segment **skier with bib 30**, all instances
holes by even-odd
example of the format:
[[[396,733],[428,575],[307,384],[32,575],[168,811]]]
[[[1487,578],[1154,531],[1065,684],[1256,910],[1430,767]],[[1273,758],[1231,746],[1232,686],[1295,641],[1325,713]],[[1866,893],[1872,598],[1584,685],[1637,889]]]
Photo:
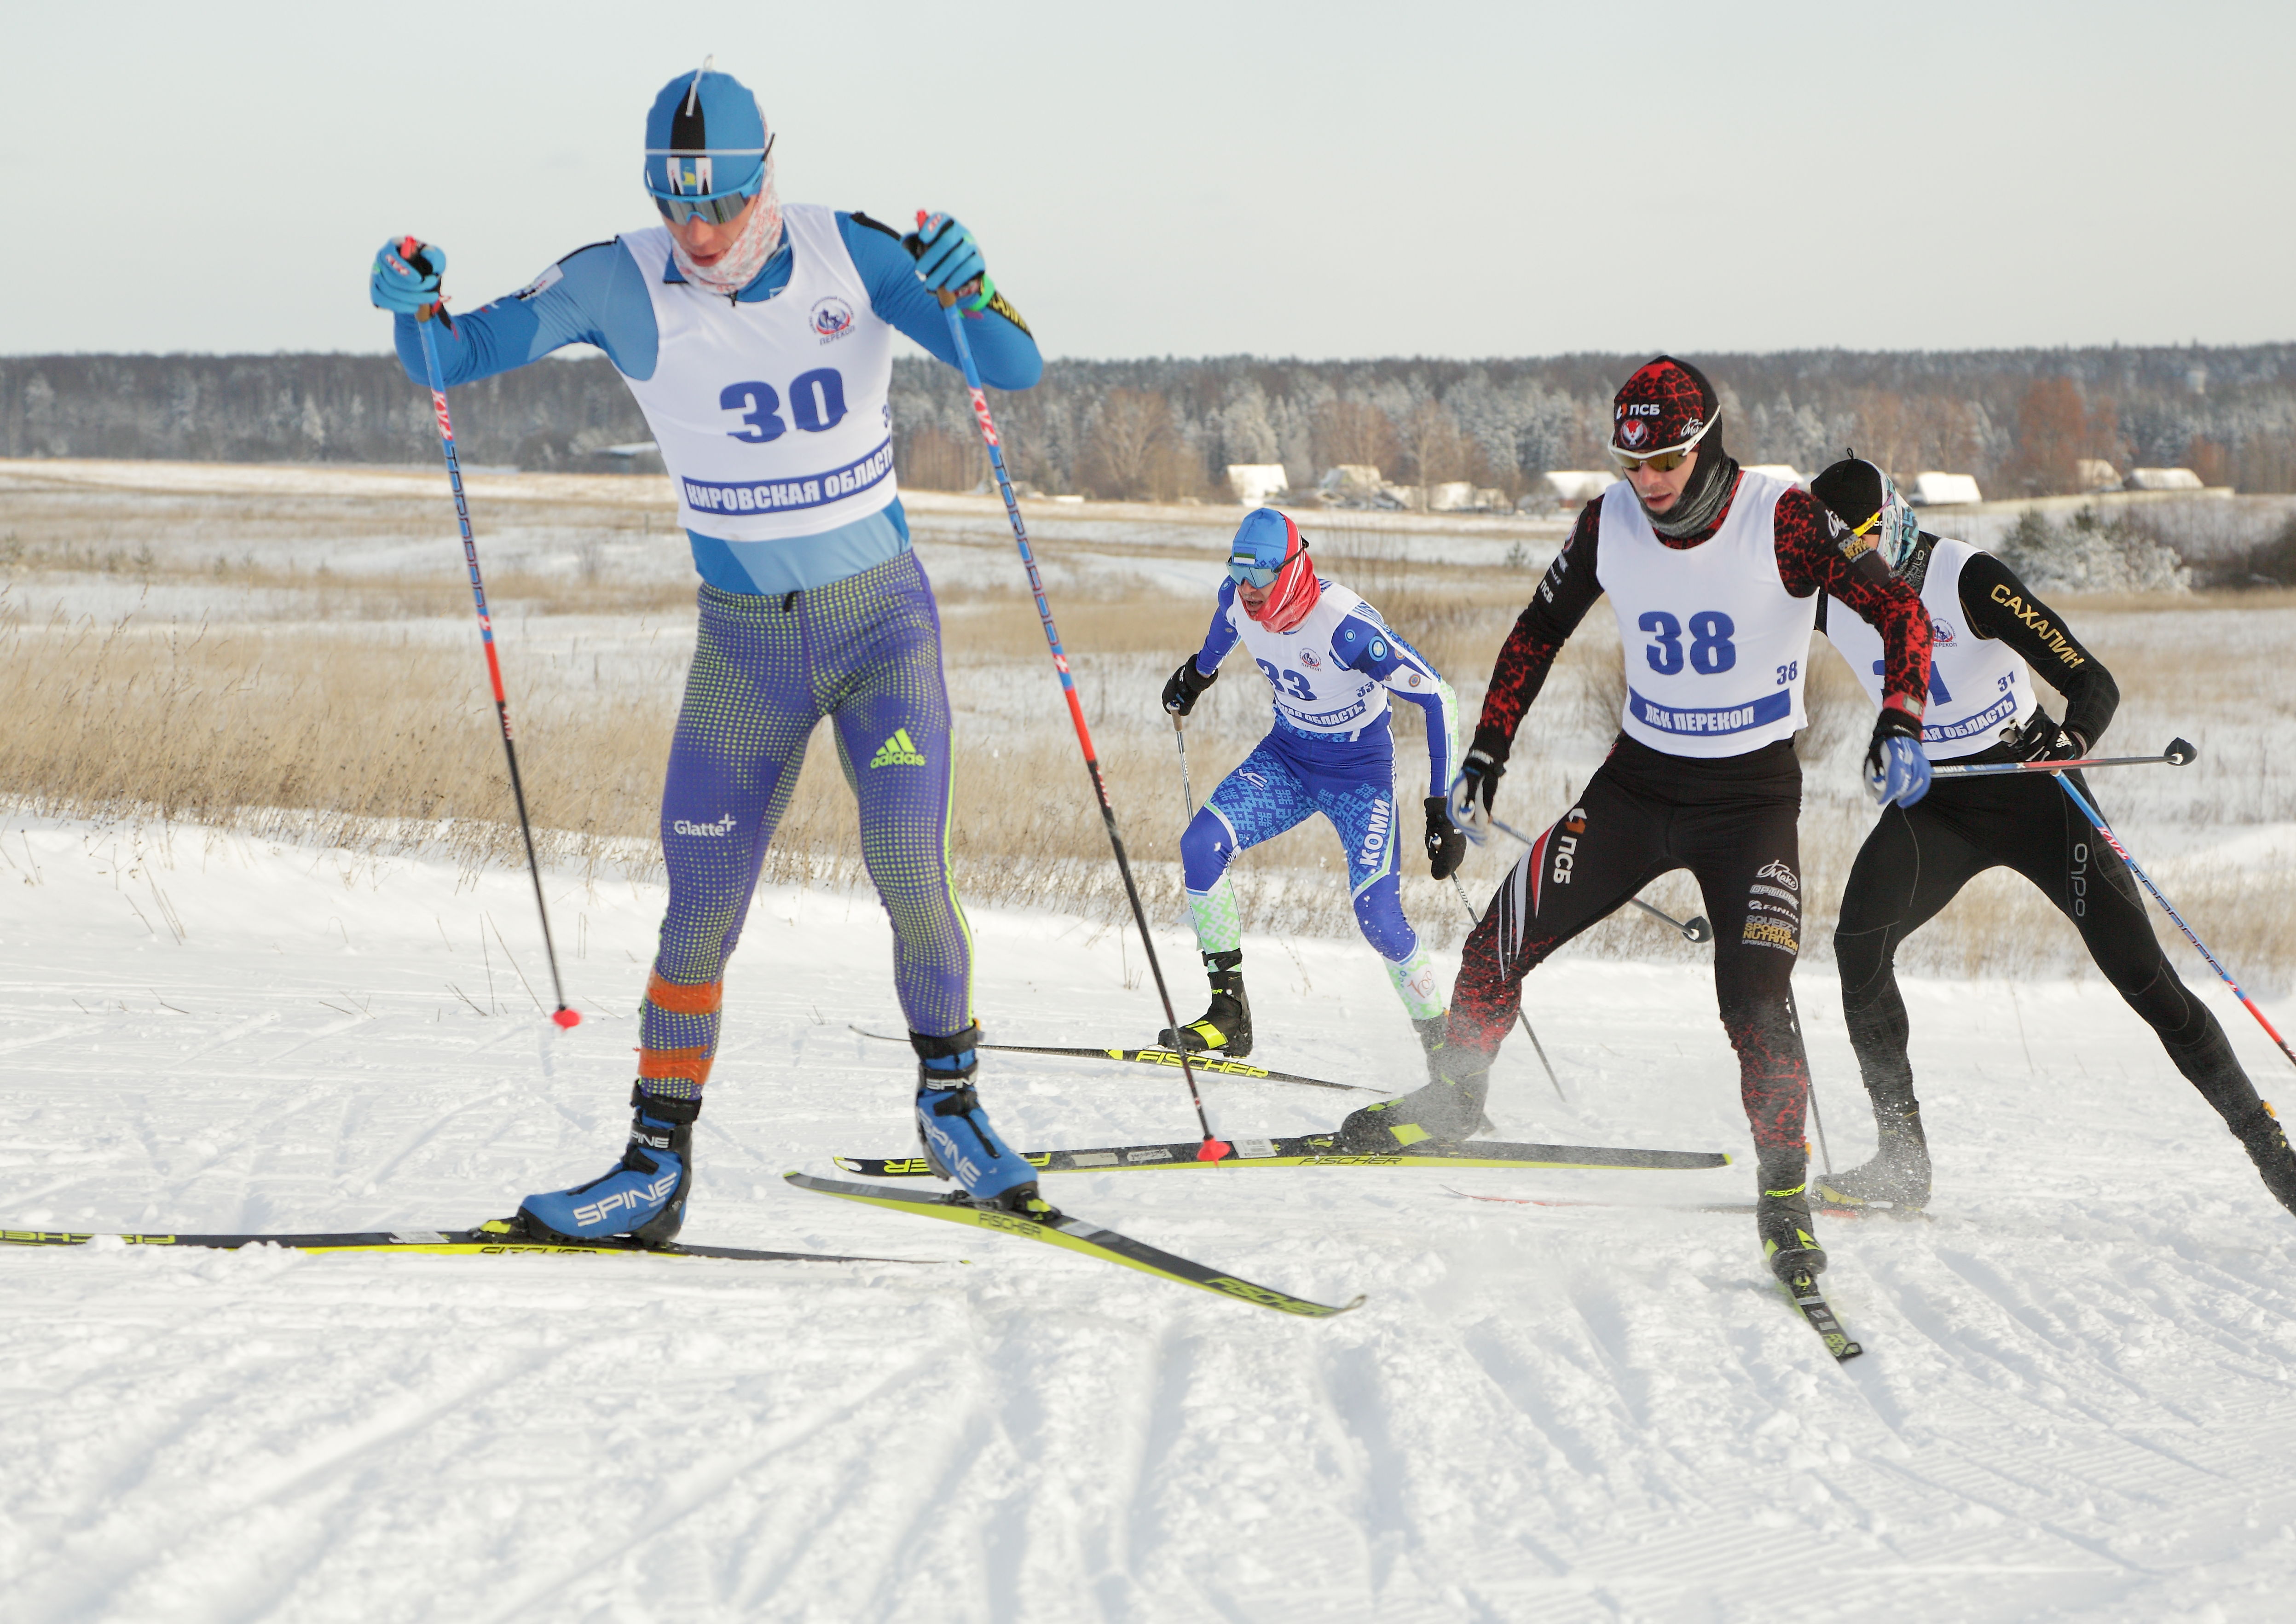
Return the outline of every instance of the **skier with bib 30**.
[[[1173,673],[1161,694],[1167,710],[1185,717],[1239,641],[1271,685],[1275,726],[1210,795],[1181,837],[1185,884],[1212,997],[1203,1018],[1159,1037],[1161,1044],[1242,1057],[1252,1049],[1251,1013],[1242,979],[1240,913],[1226,868],[1237,853],[1282,834],[1319,811],[1332,823],[1345,853],[1355,915],[1431,1056],[1441,1043],[1445,1016],[1432,963],[1402,910],[1390,694],[1417,703],[1424,712],[1431,772],[1423,842],[1436,879],[1448,877],[1464,856],[1465,839],[1450,823],[1445,796],[1456,758],[1456,696],[1432,665],[1392,634],[1375,609],[1355,593],[1318,576],[1295,521],[1275,508],[1259,508],[1246,516],[1234,540],[1225,581],[1202,648]]]
[[[603,349],[642,407],[672,479],[701,582],[697,644],[671,743],[660,823],[670,898],[640,1019],[635,1125],[620,1165],[583,1185],[526,1198],[519,1215],[531,1233],[584,1241],[618,1234],[665,1242],[682,1226],[693,1170],[692,1134],[718,1040],[723,972],[816,722],[828,717],[858,810],[863,857],[894,927],[896,983],[920,1062],[915,1118],[933,1166],[979,1202],[1038,1209],[1034,1173],[992,1130],[975,1096],[970,933],[947,873],[946,841],[953,766],[937,603],[913,552],[894,477],[888,387],[896,332],[954,365],[955,352],[936,292],[957,293],[984,380],[1004,390],[1033,386],[1042,365],[1029,331],[991,283],[972,234],[938,215],[906,242],[866,216],[779,201],[767,126],[750,90],[707,65],[663,86],[645,120],[644,183],[663,223],[575,251],[521,291],[448,323],[439,309],[444,253],[408,238],[384,245],[372,269],[373,302],[397,314],[396,347],[411,376],[425,379],[418,320],[431,318],[447,384],[487,378],[577,342]]]
[[[1488,815],[1519,726],[1563,644],[1599,596],[1610,595],[1623,642],[1628,681],[1622,734],[1576,801],[1521,859],[1468,939],[1435,1082],[1414,1094],[1353,1113],[1341,1128],[1349,1144],[1368,1150],[1466,1135],[1480,1121],[1492,1057],[1517,1019],[1523,978],[1563,943],[1612,913],[1658,874],[1685,866],[1695,875],[1716,927],[1715,979],[1722,1022],[1736,1054],[1759,1170],[1757,1224],[1767,1259],[1782,1280],[1825,1267],[1808,1215],[1804,1128],[1808,1072],[1790,988],[1801,931],[1798,828],[1801,776],[1790,739],[1804,724],[1802,679],[1819,593],[1830,593],[1877,626],[1885,652],[1884,701],[1868,755],[1869,785],[1883,801],[1918,800],[1928,773],[1915,744],[1928,679],[1929,627],[1915,595],[1808,493],[1738,465],[1724,449],[1714,390],[1695,366],[1662,356],[1636,371],[1615,396],[1612,456],[1627,477],[1589,503],[1499,653],[1472,748],[1451,794],[1454,819],[1471,830]]]
[[[2244,1146],[2273,1196],[2296,1211],[2296,1161],[2282,1128],[2240,1064],[2216,1018],[2184,984],[2162,951],[2129,870],[2050,775],[2035,773],[1940,780],[1918,805],[1886,807],[1850,869],[1834,937],[1846,1022],[1876,1120],[1879,1152],[1862,1167],[1820,1182],[1822,1199],[1918,1210],[1931,1195],[1931,1168],[1907,1050],[1910,1026],[1893,970],[1898,947],[1982,871],[2005,865],[2031,882],[2071,921],[2100,970],[2160,1039],[2169,1058]],[[2092,754],[2117,710],[2119,689],[2108,670],[2006,565],[1964,543],[1928,534],[1882,468],[1853,455],[1814,479],[1811,490],[1855,534],[1872,537],[1881,558],[1922,600],[1932,629],[1932,664],[1921,747],[1931,760],[1981,763],[2073,759]],[[1885,662],[1874,631],[1827,598],[1816,621],[1870,694],[1880,694]],[[2062,724],[2038,708],[2032,675],[2038,668],[2066,700]],[[2096,805],[2080,774],[2067,775]]]

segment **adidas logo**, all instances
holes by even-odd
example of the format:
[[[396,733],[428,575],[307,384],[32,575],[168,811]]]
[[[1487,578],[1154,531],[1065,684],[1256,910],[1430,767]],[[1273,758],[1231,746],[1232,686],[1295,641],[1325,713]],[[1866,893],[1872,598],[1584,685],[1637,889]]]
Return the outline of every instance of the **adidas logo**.
[[[898,730],[883,742],[869,764],[872,769],[890,765],[916,766],[920,767],[927,765],[925,757],[920,752],[905,728]]]

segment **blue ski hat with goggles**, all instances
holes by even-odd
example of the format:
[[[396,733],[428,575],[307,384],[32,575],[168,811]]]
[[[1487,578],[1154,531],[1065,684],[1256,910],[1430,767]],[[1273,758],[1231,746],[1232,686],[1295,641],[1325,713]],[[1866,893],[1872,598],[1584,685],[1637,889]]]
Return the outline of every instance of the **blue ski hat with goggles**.
[[[734,77],[712,70],[711,58],[695,73],[678,75],[660,91],[648,114],[645,129],[644,186],[676,224],[699,212],[721,224],[734,217],[765,184],[771,138],[754,94]]]
[[[1246,516],[1234,538],[1228,567],[1229,578],[1264,588],[1272,586],[1279,573],[1304,545],[1294,522],[1279,510],[1260,506]]]

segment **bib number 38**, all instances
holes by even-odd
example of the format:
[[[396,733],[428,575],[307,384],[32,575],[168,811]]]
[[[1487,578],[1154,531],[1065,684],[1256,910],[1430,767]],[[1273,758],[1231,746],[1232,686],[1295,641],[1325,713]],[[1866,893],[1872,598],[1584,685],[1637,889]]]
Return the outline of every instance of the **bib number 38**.
[[[1687,663],[1698,675],[1713,676],[1730,671],[1736,664],[1737,653],[1734,642],[1734,625],[1731,616],[1717,610],[1694,612],[1688,622]],[[1638,627],[1653,637],[1645,649],[1646,662],[1658,674],[1670,676],[1679,674],[1685,665],[1685,627],[1676,616],[1665,611],[1645,611],[1637,621]]]

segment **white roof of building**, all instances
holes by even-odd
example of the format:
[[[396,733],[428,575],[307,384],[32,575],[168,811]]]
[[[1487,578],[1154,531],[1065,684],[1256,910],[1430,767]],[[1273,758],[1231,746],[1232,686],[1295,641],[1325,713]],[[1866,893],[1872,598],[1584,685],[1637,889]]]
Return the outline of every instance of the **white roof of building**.
[[[1948,505],[1980,503],[1983,498],[1977,482],[1972,475],[1930,471],[1918,473],[1907,496],[1908,501],[1916,505]]]

